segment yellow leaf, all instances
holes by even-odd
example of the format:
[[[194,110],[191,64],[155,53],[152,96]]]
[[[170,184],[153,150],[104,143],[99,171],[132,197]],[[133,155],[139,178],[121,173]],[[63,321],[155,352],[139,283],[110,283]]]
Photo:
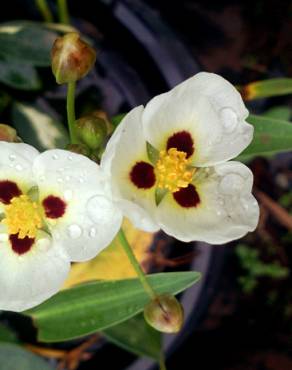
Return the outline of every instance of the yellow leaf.
[[[117,238],[116,237],[109,247],[108,247],[95,258],[87,262],[77,263],[73,264],[69,275],[64,284],[63,289],[71,287],[74,285],[94,280],[113,280],[129,278],[137,276]],[[139,261],[141,263],[146,260],[149,252],[149,249],[153,241],[154,235],[152,234],[140,231],[134,228],[128,220],[125,220],[123,224],[123,228],[129,242],[132,247],[136,257]]]

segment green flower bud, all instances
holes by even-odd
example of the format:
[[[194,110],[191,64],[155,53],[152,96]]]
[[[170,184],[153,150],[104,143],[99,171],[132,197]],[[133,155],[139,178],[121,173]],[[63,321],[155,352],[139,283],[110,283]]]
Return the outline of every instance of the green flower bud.
[[[75,121],[75,131],[77,136],[81,142],[87,146],[92,150],[96,150],[99,148],[101,148],[105,141],[107,134],[107,125],[105,121],[101,118],[94,116],[86,116]]]
[[[17,134],[16,130],[10,126],[9,126],[5,124],[0,124],[0,141],[13,142],[19,142],[21,141]]]
[[[96,53],[93,48],[83,41],[80,38],[78,33],[73,32],[57,38],[53,45],[51,54],[52,64],[52,70],[58,84],[62,84],[76,81],[84,77],[94,65],[96,58]]]
[[[91,156],[90,155],[90,150],[85,145],[81,144],[70,144],[65,148],[69,151],[74,152],[74,153],[83,155],[87,157]]]
[[[183,307],[175,297],[169,294],[163,294],[152,300],[149,304],[145,306],[144,311],[144,317],[148,324],[157,330],[161,332],[168,333],[177,333],[181,329],[184,320],[184,316]]]

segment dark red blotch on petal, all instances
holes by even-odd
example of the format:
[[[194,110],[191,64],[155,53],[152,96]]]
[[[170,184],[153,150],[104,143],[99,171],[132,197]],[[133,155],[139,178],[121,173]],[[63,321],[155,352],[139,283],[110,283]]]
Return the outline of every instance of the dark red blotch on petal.
[[[33,238],[26,237],[22,239],[21,240],[18,236],[18,234],[11,234],[9,237],[9,238],[11,245],[12,248],[14,252],[20,255],[24,254],[30,250],[33,245],[35,241],[35,239]]]
[[[191,156],[194,152],[194,142],[190,133],[186,131],[181,131],[174,134],[170,137],[169,138],[167,142],[167,150],[171,148],[175,148],[179,151],[185,152],[187,154],[187,158]]]
[[[200,202],[200,198],[198,193],[196,190],[195,186],[191,184],[189,184],[187,188],[182,188],[178,191],[173,193],[173,196],[177,203],[181,206],[185,208],[187,208],[196,207]]]
[[[130,173],[130,178],[133,184],[137,187],[141,189],[148,189],[152,187],[155,183],[156,180],[153,166],[151,164],[141,161],[135,164],[132,168],[131,172]]]
[[[1,202],[7,205],[8,204],[10,203],[13,198],[21,195],[22,193],[17,184],[14,182],[8,180],[0,181],[0,202]]]
[[[64,214],[66,209],[66,204],[61,198],[51,195],[44,199],[42,203],[43,205],[46,217],[53,219],[61,218]]]

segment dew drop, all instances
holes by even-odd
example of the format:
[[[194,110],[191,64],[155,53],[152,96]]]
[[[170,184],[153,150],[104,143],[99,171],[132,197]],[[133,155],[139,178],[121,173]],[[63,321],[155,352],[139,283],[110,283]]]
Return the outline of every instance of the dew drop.
[[[61,178],[57,178],[57,182],[59,183],[63,183],[63,179]]]
[[[66,181],[70,181],[71,179],[71,178],[68,174],[65,178]]]
[[[80,183],[84,183],[84,178],[83,177],[79,177],[79,181]]]
[[[82,230],[80,226],[76,224],[71,224],[73,225],[68,226],[67,231],[70,238],[75,239],[79,238],[82,234]]]
[[[37,241],[37,245],[41,251],[47,251],[49,248],[51,243],[49,239],[47,238],[42,238]]]
[[[96,236],[97,232],[95,228],[93,226],[89,231],[89,237],[94,238]]]
[[[4,242],[8,241],[9,237],[8,238],[8,234],[4,233],[2,234],[0,234],[0,242]]]
[[[220,113],[221,118],[223,125],[223,127],[226,133],[231,133],[234,131],[238,124],[238,119],[237,115],[232,108],[223,108]]]
[[[18,163],[15,167],[17,171],[22,171],[23,169],[23,167],[19,164]]]
[[[70,154],[68,157],[69,162],[70,161],[74,160],[73,159],[73,158]]]
[[[10,154],[9,157],[10,160],[13,161],[17,158],[16,157],[14,154]]]
[[[71,190],[65,190],[64,193],[64,198],[66,201],[70,201],[72,199],[73,195],[73,191]]]
[[[244,180],[240,175],[231,173],[222,178],[221,182],[219,184],[219,190],[221,194],[227,195],[231,195],[237,193],[242,189],[244,184]]]
[[[60,157],[56,154],[53,154],[52,157],[53,160],[56,160]]]

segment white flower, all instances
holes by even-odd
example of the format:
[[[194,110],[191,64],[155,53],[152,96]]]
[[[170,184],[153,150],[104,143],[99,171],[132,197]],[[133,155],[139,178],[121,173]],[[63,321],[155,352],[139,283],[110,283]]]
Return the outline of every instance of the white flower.
[[[47,299],[60,289],[69,271],[71,261],[83,261],[92,258],[110,243],[120,227],[122,218],[121,212],[114,207],[106,191],[103,177],[98,165],[83,156],[63,150],[50,150],[41,154],[35,149],[29,145],[0,142],[0,305],[1,310],[21,311],[32,307]]]
[[[217,244],[224,243],[238,238],[255,229],[259,215],[258,205],[251,193],[253,178],[251,171],[241,163],[228,160],[236,156],[251,143],[254,128],[245,121],[248,114],[240,95],[232,85],[220,76],[209,73],[200,73],[175,87],[171,91],[153,98],[144,108],[140,106],[132,110],[123,120],[110,140],[103,157],[101,166],[111,177],[111,187],[113,195],[123,213],[139,228],[149,231],[155,231],[160,228],[169,234],[183,241],[197,240]]]

